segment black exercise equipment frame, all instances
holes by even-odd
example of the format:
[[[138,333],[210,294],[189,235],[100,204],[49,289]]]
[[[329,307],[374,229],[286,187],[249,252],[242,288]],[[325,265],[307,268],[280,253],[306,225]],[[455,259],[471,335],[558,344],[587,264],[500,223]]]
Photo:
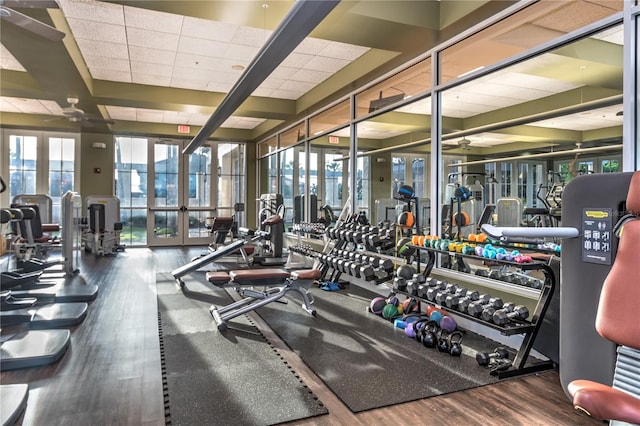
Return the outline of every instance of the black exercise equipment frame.
[[[541,361],[527,365],[527,361],[543,321],[544,316],[550,303],[557,282],[554,271],[548,264],[538,261],[527,263],[519,263],[508,261],[491,259],[497,263],[514,266],[524,270],[541,270],[545,277],[544,282],[539,295],[537,304],[532,313],[530,321],[514,319],[508,324],[501,326],[481,319],[460,311],[438,305],[426,299],[400,291],[393,291],[417,299],[442,310],[478,323],[498,331],[505,336],[509,336],[517,334],[523,334],[524,338],[509,368],[504,370],[495,370],[490,373],[500,378],[507,378],[555,368],[555,363],[551,361]],[[466,258],[485,259],[476,255],[453,252],[420,246],[411,245],[418,250],[427,250],[428,261],[423,274],[426,278],[430,275],[438,254],[453,256],[459,259]],[[417,266],[420,270],[420,263],[418,259]]]

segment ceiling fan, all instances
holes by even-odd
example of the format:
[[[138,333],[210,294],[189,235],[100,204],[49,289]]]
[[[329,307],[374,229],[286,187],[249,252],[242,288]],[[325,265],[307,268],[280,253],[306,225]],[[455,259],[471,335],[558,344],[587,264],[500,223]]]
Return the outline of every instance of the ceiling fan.
[[[73,123],[78,123],[83,126],[90,126],[101,123],[104,124],[115,124],[114,120],[110,119],[105,119],[101,117],[94,116],[86,113],[81,109],[76,106],[79,101],[78,98],[70,98],[66,98],[69,105],[68,107],[62,108],[62,113],[66,119]]]
[[[0,0],[0,19],[13,24],[35,34],[52,41],[60,41],[65,37],[65,33],[60,31],[53,27],[47,24],[15,10],[12,8],[26,8],[35,9],[60,8],[55,0]]]
[[[458,141],[455,145],[443,145],[442,149],[444,150],[461,149],[466,150],[470,150],[470,146],[471,142],[470,140],[463,137],[462,139]]]

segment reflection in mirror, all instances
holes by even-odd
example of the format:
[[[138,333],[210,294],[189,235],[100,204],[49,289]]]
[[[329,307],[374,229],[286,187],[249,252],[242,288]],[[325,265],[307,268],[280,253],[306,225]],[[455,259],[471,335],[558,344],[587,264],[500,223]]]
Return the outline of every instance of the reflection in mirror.
[[[441,202],[448,203],[452,189],[459,185],[470,188],[475,195],[461,207],[470,216],[470,224],[461,230],[463,236],[477,232],[484,207],[496,201],[496,215],[484,218],[502,226],[561,225],[560,205],[552,199],[559,200],[564,184],[578,174],[618,169],[622,139],[622,28],[615,27],[443,92],[442,98],[443,122],[443,152],[463,155],[461,165],[452,166],[453,161],[445,162],[443,177],[449,189]],[[551,216],[548,212],[549,207],[557,207]]]
[[[258,155],[261,157],[269,154],[276,151],[278,146],[277,145],[277,137],[275,136],[265,141],[258,144]]]
[[[419,62],[373,86],[356,95],[356,117],[361,117],[400,102],[411,97],[425,92],[431,88],[431,58],[427,57]]]
[[[430,203],[428,199],[430,188],[429,183],[430,121],[431,101],[429,97],[417,100],[407,105],[360,122],[357,126],[359,161],[363,158],[368,159],[370,166],[369,180],[370,186],[368,199],[359,199],[358,207],[367,212],[370,221],[376,224],[381,222],[394,223],[404,203],[399,203],[394,198],[402,184],[412,186],[420,209],[417,215],[420,219],[419,227],[428,226],[429,209]],[[364,164],[358,170],[367,170]],[[368,155],[361,156],[362,152]]]
[[[517,13],[507,17],[467,39],[461,41],[445,49],[439,57],[441,64],[441,83],[467,75],[549,41],[589,24],[605,18],[623,10],[623,0],[615,0],[597,3],[589,0],[578,0],[569,2],[557,1],[532,2]]]
[[[288,147],[296,144],[304,140],[306,136],[305,125],[304,121],[303,122],[284,132],[280,136],[280,143],[279,147],[282,148]]]
[[[502,226],[560,226],[562,222],[562,192],[566,183],[579,174],[620,171],[622,136],[622,28],[615,27],[442,92],[444,170],[441,175],[445,186],[441,207],[468,216],[468,225],[456,227],[443,214],[442,235],[466,237],[479,231],[480,224],[490,223]],[[458,205],[453,194],[457,188],[466,188],[469,195]],[[458,159],[445,158],[454,153]]]
[[[349,123],[350,116],[349,112],[350,100],[347,99],[325,110],[310,118],[309,120],[310,136],[317,136],[328,131],[345,125]]]
[[[278,154],[274,154],[260,159],[260,191],[258,195],[270,193],[276,193],[278,189],[278,161],[277,163]]]
[[[349,131],[339,130],[328,135],[319,137],[311,141],[311,168],[310,193],[317,195],[318,220],[328,224],[335,221],[335,216],[339,216],[348,197],[348,184],[346,172],[347,162],[341,159],[349,154]],[[314,169],[316,174],[314,179]]]

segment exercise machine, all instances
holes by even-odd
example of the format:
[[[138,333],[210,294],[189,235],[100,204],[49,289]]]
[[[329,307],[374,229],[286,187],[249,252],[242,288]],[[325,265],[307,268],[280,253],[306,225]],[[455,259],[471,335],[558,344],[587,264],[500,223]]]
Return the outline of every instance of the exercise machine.
[[[266,266],[278,266],[286,264],[286,258],[283,258],[283,250],[286,213],[283,198],[281,194],[262,194],[259,199],[260,207],[258,215],[259,223],[259,231],[254,234],[261,237],[255,240],[261,242],[255,246],[257,249],[253,256],[253,262]]]
[[[640,246],[640,172],[635,172],[630,182],[626,204],[627,215],[618,220],[613,230],[619,240],[616,256],[611,268],[604,281],[598,303],[594,328],[600,336],[616,346],[616,361],[612,381],[602,382],[580,378],[572,380],[567,386],[575,408],[599,420],[611,420],[611,425],[628,424],[640,424],[640,383],[638,379],[640,372],[640,324],[637,313],[640,308],[638,269],[637,263]],[[592,328],[594,323],[589,324]]]
[[[219,246],[225,245],[229,233],[233,230],[232,229],[235,223],[234,216],[226,217],[220,216],[216,217],[207,218],[208,222],[207,226],[210,230],[210,234],[213,236],[214,240],[213,242],[209,244],[209,249],[213,251],[217,250]]]
[[[308,291],[311,284],[321,276],[321,271],[317,269],[301,270],[290,272],[281,269],[266,268],[262,269],[242,270],[228,272],[222,271],[211,272],[207,273],[207,281],[219,287],[232,287],[244,298],[223,307],[211,306],[210,312],[216,323],[219,331],[223,332],[228,329],[227,322],[236,317],[247,313],[260,307],[279,300],[290,292],[298,294],[302,299],[302,309],[315,317],[316,312],[313,308],[313,298]],[[259,286],[263,286],[262,292],[254,289]]]
[[[3,330],[3,335],[0,344],[0,371],[47,365],[58,361],[65,353],[70,343],[70,331],[66,329],[56,329],[52,330],[35,330],[11,332]],[[1,407],[0,416],[8,421],[17,418],[25,406],[28,388],[24,386],[8,387],[0,386],[0,401]],[[4,192],[6,188],[4,181],[0,177],[0,192]]]
[[[85,209],[87,216],[82,218],[83,228],[83,240],[85,252],[97,255],[105,255],[112,254],[125,250],[124,246],[120,244],[120,236],[123,226],[120,220],[120,203],[118,198],[114,196],[103,196],[94,195],[85,197]]]

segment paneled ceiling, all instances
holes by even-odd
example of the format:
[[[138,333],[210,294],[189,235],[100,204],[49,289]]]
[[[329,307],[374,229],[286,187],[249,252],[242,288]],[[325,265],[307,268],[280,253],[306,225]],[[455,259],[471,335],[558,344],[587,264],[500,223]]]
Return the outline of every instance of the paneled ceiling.
[[[24,128],[176,136],[178,124],[190,125],[192,137],[215,110],[289,10],[293,1],[122,1],[58,0],[59,8],[14,8],[65,33],[62,41],[51,41],[3,20],[0,29],[0,119],[1,125]],[[514,3],[498,0],[386,1],[342,1],[213,134],[214,138],[255,141],[335,100]],[[443,113],[454,122],[477,122],[513,107],[570,93],[589,94],[606,88],[607,96],[620,91],[621,64],[610,64],[575,49],[555,52],[448,91],[443,100]],[[572,23],[552,19],[551,14],[541,14],[534,26],[522,26],[491,36],[492,43],[504,51],[563,34],[620,7],[617,1],[608,3],[607,10],[595,1],[566,1],[566,9],[582,3]],[[621,126],[620,107],[615,105],[592,111],[539,120],[532,126],[580,131]],[[387,122],[382,118],[360,125],[359,136],[374,139],[393,137],[411,132],[418,125]],[[472,138],[472,146],[489,147],[509,142],[539,140],[530,134],[483,132]],[[622,30],[617,28],[593,37],[616,56],[622,52]],[[423,117],[431,113],[429,99],[398,110]],[[73,106],[98,120],[70,120],[69,98],[77,98]],[[478,58],[499,52],[484,49]],[[462,52],[471,65],[476,59]],[[5,7],[20,0],[5,0]]]

